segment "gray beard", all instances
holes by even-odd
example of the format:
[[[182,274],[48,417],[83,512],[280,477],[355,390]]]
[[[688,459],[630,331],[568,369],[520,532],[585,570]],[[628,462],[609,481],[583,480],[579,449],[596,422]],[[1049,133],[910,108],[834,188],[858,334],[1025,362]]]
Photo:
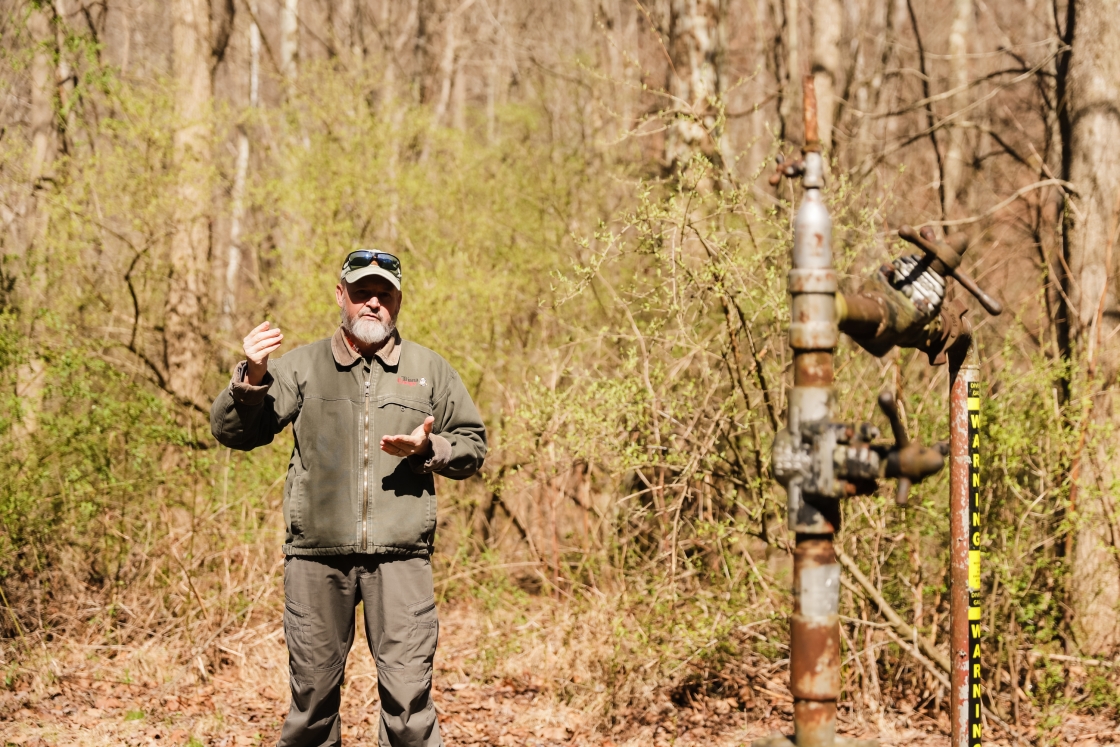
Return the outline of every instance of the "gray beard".
[[[395,331],[395,319],[386,324],[377,319],[366,316],[348,317],[343,309],[342,318],[342,326],[351,337],[364,345],[377,346],[385,342]]]

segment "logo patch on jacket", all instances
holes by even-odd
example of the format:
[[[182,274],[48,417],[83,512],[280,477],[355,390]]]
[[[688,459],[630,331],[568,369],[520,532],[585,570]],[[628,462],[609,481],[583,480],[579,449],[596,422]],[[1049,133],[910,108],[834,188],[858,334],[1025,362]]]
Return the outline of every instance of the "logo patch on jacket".
[[[407,386],[416,386],[427,387],[426,377],[422,377],[418,379],[404,376],[397,376],[397,383]]]

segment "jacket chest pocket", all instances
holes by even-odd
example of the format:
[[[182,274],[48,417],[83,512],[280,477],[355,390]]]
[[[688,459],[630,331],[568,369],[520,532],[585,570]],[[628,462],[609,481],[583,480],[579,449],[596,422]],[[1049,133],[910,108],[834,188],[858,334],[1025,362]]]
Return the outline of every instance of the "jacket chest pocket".
[[[378,404],[375,426],[379,436],[388,435],[405,435],[409,434],[423,423],[427,417],[432,415],[433,409],[430,402],[423,400],[417,400],[396,396],[392,396],[381,400]]]

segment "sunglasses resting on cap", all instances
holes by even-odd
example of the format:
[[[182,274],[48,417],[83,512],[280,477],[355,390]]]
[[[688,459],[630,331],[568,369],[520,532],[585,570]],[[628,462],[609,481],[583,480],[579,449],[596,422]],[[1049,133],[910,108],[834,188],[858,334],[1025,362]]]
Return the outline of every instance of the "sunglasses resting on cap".
[[[393,255],[383,252],[371,250],[357,250],[349,254],[343,264],[340,279],[347,283],[353,283],[364,277],[371,276],[382,277],[390,282],[399,291],[401,287],[401,265],[399,259]]]

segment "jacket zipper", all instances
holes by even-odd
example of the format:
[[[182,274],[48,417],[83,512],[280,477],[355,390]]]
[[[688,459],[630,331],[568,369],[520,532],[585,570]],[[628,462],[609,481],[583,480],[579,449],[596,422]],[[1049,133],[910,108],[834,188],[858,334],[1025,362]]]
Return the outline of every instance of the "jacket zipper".
[[[364,394],[363,461],[363,489],[361,505],[362,527],[362,533],[361,548],[362,552],[367,552],[368,534],[367,518],[369,498],[369,458],[370,404],[370,386],[373,372],[372,363],[371,364],[369,377],[365,383]]]

